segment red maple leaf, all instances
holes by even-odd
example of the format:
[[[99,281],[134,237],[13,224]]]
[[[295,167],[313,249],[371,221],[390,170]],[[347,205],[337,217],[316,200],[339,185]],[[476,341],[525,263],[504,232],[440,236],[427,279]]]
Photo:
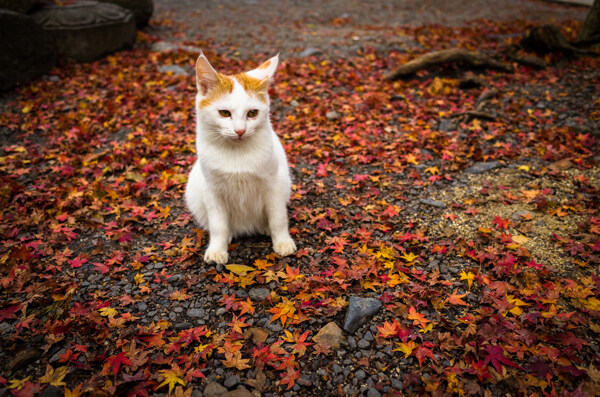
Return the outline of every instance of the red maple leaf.
[[[502,368],[501,364],[520,369],[525,370],[514,362],[503,355],[504,350],[500,346],[496,345],[487,345],[486,350],[488,354],[485,358],[482,364],[486,365],[491,362],[491,363],[498,373],[502,374]]]
[[[121,352],[116,355],[109,356],[106,361],[101,372],[102,375],[117,374],[121,365],[131,365],[131,362],[127,356],[125,352]]]

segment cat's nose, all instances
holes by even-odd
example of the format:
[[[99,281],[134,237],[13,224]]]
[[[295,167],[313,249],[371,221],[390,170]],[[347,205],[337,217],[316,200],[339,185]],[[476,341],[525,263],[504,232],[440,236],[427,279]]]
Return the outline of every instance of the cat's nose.
[[[240,137],[244,135],[246,131],[245,127],[244,129],[236,129],[234,130],[236,134]]]

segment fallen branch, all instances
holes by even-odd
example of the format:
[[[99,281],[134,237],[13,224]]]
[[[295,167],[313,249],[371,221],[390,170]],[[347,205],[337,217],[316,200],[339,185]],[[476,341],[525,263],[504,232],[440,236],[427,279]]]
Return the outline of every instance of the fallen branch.
[[[388,75],[386,79],[393,81],[412,74],[420,70],[428,68],[435,65],[459,62],[467,64],[474,67],[488,68],[505,71],[513,71],[512,66],[497,61],[479,52],[456,48],[432,52],[423,55],[404,64]]]

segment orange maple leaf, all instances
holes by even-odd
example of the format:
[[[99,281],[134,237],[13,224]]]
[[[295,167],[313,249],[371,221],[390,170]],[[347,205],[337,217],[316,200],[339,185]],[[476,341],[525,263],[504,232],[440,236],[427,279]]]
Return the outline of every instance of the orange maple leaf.
[[[408,318],[409,320],[413,320],[413,324],[422,327],[426,326],[426,324],[431,321],[427,319],[426,319],[424,314],[418,313],[415,308],[411,306],[409,309],[409,313]]]
[[[448,302],[454,305],[460,305],[469,306],[467,303],[462,300],[462,298],[469,294],[467,293],[458,295],[457,292],[459,290],[456,290],[447,298]]]

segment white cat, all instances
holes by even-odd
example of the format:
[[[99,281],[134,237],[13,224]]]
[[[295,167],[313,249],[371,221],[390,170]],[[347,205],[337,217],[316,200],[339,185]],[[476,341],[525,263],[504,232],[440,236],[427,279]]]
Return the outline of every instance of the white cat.
[[[186,203],[199,225],[209,231],[210,239],[204,258],[205,262],[228,263],[227,248],[233,237],[255,233],[270,234],[275,252],[282,257],[296,252],[296,246],[289,234],[286,206],[290,196],[291,182],[287,161],[284,150],[270,123],[268,86],[278,65],[278,56],[273,57],[255,69],[248,72],[230,76],[217,73],[202,52],[196,63],[197,92],[196,99],[196,137],[197,159],[190,173],[185,194]]]

